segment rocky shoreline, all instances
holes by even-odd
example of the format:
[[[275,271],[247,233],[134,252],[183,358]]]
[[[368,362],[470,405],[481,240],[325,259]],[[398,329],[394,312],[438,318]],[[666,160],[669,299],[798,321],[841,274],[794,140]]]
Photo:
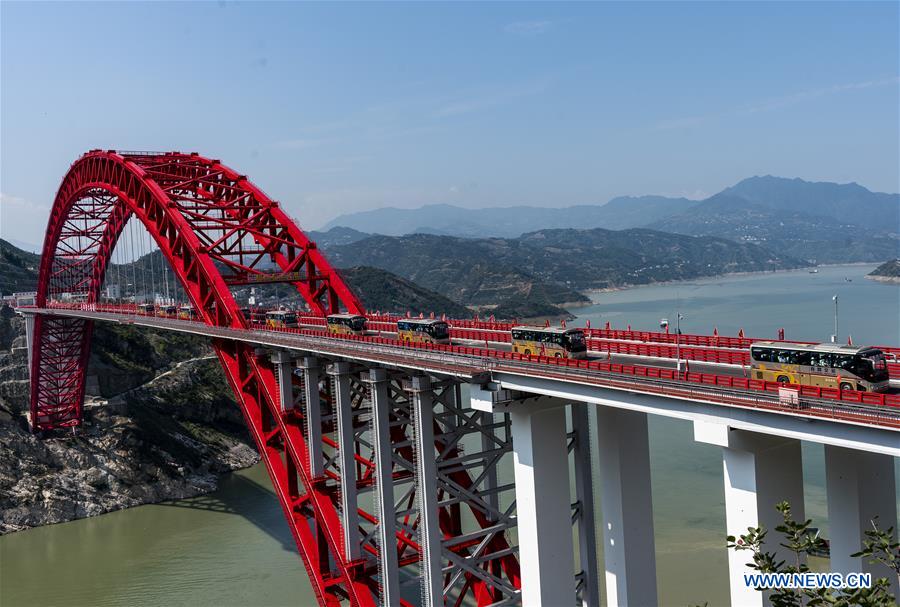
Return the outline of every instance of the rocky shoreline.
[[[28,379],[22,320],[6,308],[0,310],[0,534],[97,515],[133,506],[195,496],[216,490],[220,475],[255,464],[259,458],[217,363],[202,342],[177,348],[180,354],[192,354],[171,366],[134,369],[118,375],[112,383],[104,372],[107,358],[117,353],[103,348],[103,342],[114,342],[116,347],[139,351],[147,344],[127,341],[130,336],[114,335],[99,339],[89,368],[88,395],[85,406],[85,424],[74,433],[61,431],[39,438],[29,431],[25,415],[28,405]],[[111,384],[122,390],[115,394],[103,393]],[[166,343],[156,343],[152,346],[166,350]]]

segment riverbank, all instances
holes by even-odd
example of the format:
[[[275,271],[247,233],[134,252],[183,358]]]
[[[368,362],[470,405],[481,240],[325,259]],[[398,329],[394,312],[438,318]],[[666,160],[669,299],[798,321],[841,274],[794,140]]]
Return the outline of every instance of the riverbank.
[[[628,284],[602,289],[590,289],[582,292],[591,299],[590,303],[580,305],[581,308],[593,306],[597,303],[596,297],[605,293],[611,293],[646,288],[663,287],[673,285],[684,285],[699,284],[720,279],[761,276],[774,276],[778,275],[811,273],[810,269],[826,269],[843,268],[854,269],[862,267],[875,267],[875,264],[863,262],[857,262],[846,264],[825,264],[782,270],[774,270],[747,272],[736,272],[712,275],[688,279],[684,279],[637,284]]]
[[[135,506],[202,495],[218,489],[221,475],[254,465],[259,459],[216,361],[200,345],[179,350],[187,358],[148,373],[145,368],[119,369],[118,375],[107,371],[104,357],[114,355],[102,344],[112,341],[118,349],[130,352],[145,362],[154,358],[143,351],[144,343],[117,334],[104,335],[99,327],[98,343],[89,367],[88,387],[83,426],[74,431],[56,431],[41,438],[31,433],[26,418],[29,403],[27,351],[24,345],[24,322],[6,307],[0,310],[0,449],[0,535],[93,516]],[[114,386],[123,390],[110,398],[96,395],[103,386]]]

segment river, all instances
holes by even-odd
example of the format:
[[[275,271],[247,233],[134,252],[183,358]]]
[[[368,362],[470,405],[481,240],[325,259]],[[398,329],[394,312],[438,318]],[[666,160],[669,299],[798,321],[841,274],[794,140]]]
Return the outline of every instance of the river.
[[[105,606],[184,605],[200,606],[247,605],[311,605],[315,600],[262,465],[224,477],[219,491],[203,497],[134,508],[93,518],[16,533],[0,538],[0,606],[33,605]],[[833,294],[838,294],[841,340],[851,334],[855,343],[900,344],[900,287],[863,279],[874,266],[823,267],[816,275],[805,271],[737,276],[593,294],[594,305],[579,309],[576,324],[589,320],[596,328],[609,320],[615,328],[655,329],[661,316],[673,320],[677,310],[683,314],[682,331],[734,335],[742,328],[748,336],[775,337],[777,329],[784,326],[788,338],[826,340],[833,330]],[[728,605],[721,456],[717,447],[694,443],[689,423],[651,417],[650,430],[654,517],[660,601],[665,605]],[[804,444],[806,512],[827,533],[823,453],[820,446]]]

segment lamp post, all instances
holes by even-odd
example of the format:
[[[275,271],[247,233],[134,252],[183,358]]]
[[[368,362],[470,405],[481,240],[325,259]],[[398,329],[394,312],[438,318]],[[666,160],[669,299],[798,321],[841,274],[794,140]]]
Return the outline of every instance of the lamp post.
[[[680,375],[681,369],[680,344],[680,320],[684,317],[680,312],[676,312],[676,363],[677,371]]]

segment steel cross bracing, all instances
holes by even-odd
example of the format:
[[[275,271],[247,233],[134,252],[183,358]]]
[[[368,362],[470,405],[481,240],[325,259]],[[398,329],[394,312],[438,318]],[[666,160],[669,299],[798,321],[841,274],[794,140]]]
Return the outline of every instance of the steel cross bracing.
[[[475,599],[478,604],[504,604],[517,602],[519,581],[515,547],[508,544],[506,532],[514,526],[514,501],[501,511],[495,505],[500,495],[513,489],[512,483],[501,487],[491,484],[502,456],[511,450],[508,421],[485,423],[483,414],[463,406],[458,380],[435,380],[430,389],[434,414],[432,425],[433,441],[431,453],[419,454],[414,438],[409,375],[399,371],[370,370],[364,366],[321,360],[318,366],[326,368],[329,378],[320,394],[322,435],[334,434],[325,440],[321,481],[316,480],[342,504],[340,510],[344,533],[340,548],[345,558],[361,571],[377,575],[380,600],[386,604],[407,604],[410,584],[418,586],[422,564],[421,512],[417,498],[422,480],[416,477],[416,462],[424,458],[434,459],[436,474],[427,480],[434,484],[438,501],[435,518],[442,531],[441,554],[442,605],[463,605]],[[345,418],[351,428],[342,432],[353,440],[352,449],[341,449],[340,408],[345,397],[350,415]],[[390,454],[390,470],[376,479],[379,448]],[[382,548],[382,523],[391,527],[390,556]],[[476,446],[489,445],[488,449],[466,454],[463,446],[468,438],[477,438]],[[292,403],[308,404],[294,395],[304,393],[301,380],[292,382]],[[387,425],[380,433],[376,428],[377,411],[386,417]],[[381,512],[394,512],[389,524]],[[380,380],[371,378],[376,371],[385,374]]]

